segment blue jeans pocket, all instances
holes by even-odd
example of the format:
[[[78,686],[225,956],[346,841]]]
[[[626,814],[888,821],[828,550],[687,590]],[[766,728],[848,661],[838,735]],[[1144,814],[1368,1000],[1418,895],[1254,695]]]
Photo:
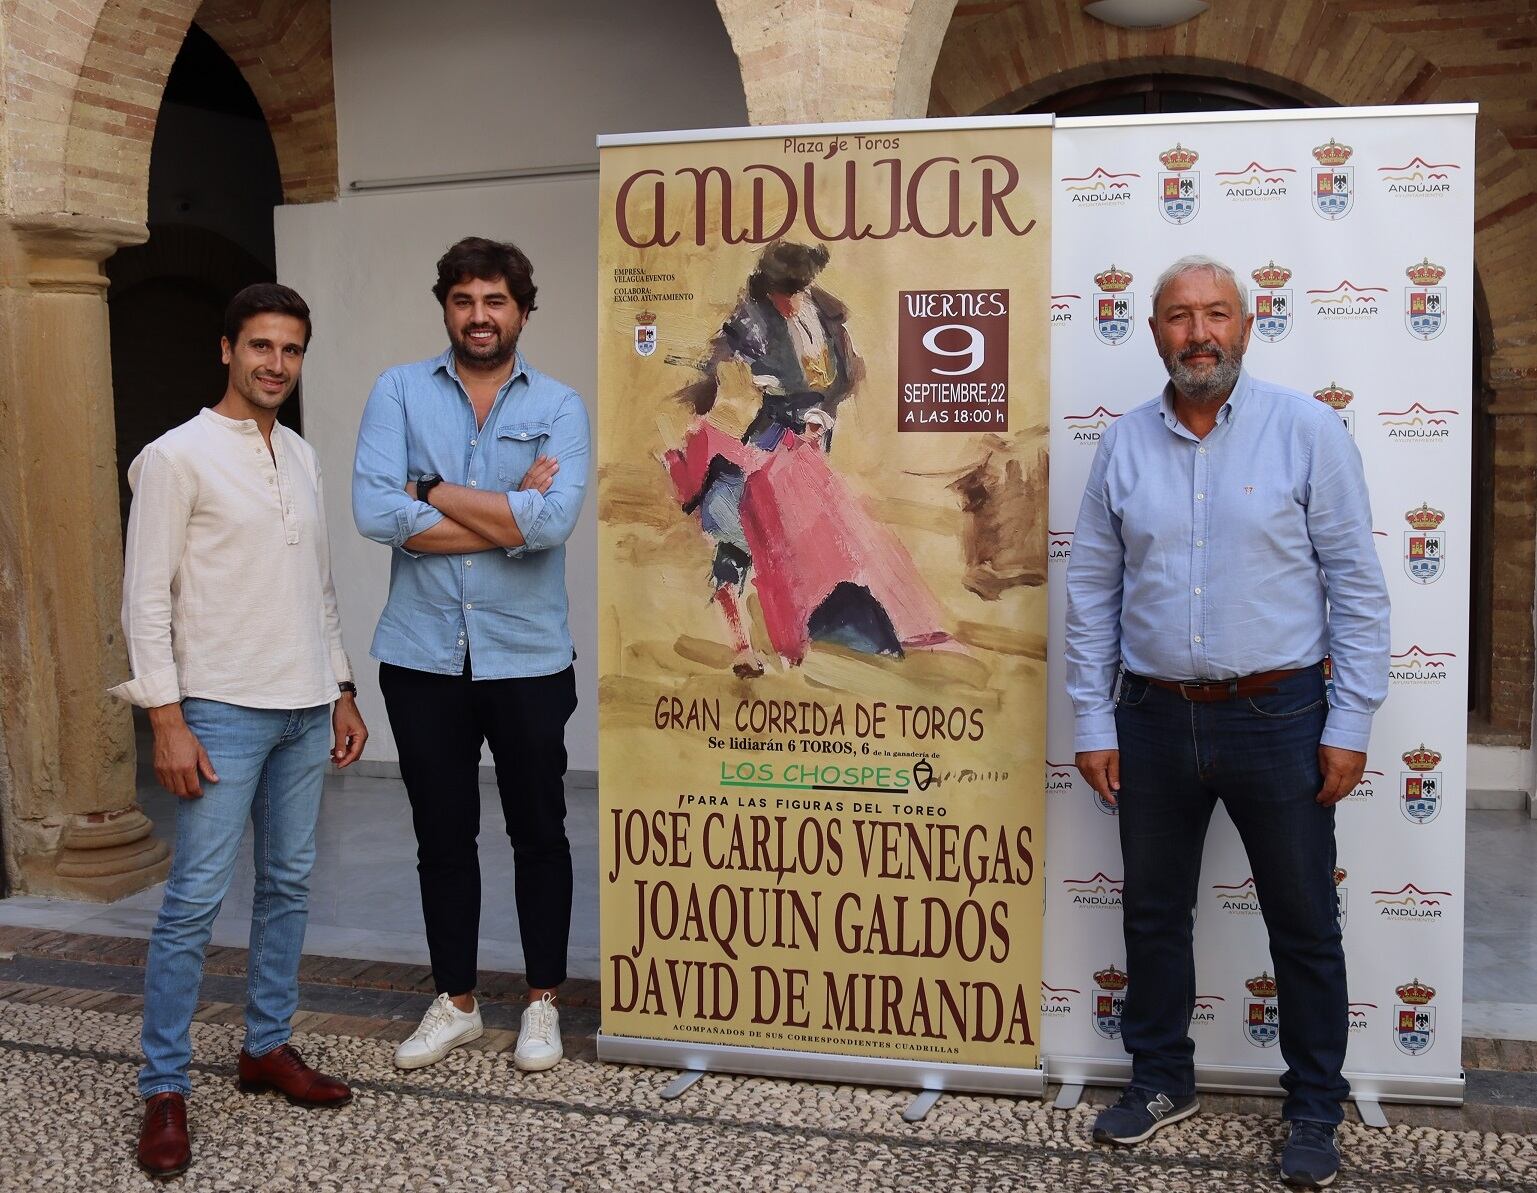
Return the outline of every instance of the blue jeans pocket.
[[[1257,693],[1247,698],[1249,709],[1259,716],[1274,719],[1287,719],[1301,716],[1318,710],[1325,705],[1325,697],[1321,686],[1294,684],[1287,684],[1270,693]]]

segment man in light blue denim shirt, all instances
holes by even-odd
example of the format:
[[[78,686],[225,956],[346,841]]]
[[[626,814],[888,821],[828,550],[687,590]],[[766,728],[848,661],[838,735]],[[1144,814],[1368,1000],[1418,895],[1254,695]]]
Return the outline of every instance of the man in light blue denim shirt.
[[[1281,1158],[1281,1176],[1291,1186],[1323,1187],[1340,1166],[1333,1135],[1350,1087],[1341,1074],[1347,1039],[1346,975],[1334,881],[1334,807],[1362,778],[1373,713],[1387,694],[1389,609],[1360,456],[1334,411],[1303,394],[1252,378],[1241,366],[1254,322],[1242,286],[1229,268],[1206,257],[1186,257],[1167,269],[1154,288],[1151,330],[1171,379],[1161,396],[1128,412],[1102,437],[1086,486],[1067,576],[1066,680],[1075,708],[1075,763],[1102,800],[1117,807],[1124,869],[1123,916],[1128,978],[1120,1035],[1133,1060],[1131,1086],[1094,1124],[1096,1141],[1133,1145],[1197,1109],[1190,1021],[1195,998],[1192,915],[1209,815],[1220,799],[1245,843],[1276,969],[1250,983],[1256,998],[1245,1034],[1257,1046],[1280,1045],[1290,1136]],[[1333,661],[1335,691],[1326,698],[1322,662]]]
[[[390,591],[372,646],[414,820],[424,918],[438,997],[394,1059],[401,1068],[421,1068],[483,1033],[475,996],[480,898],[478,855],[479,763],[483,741],[491,747],[516,870],[515,892],[530,991],[514,1058],[520,1070],[548,1069],[563,1056],[554,993],[565,977],[573,874],[564,823],[565,724],[575,707],[574,650],[567,620],[564,543],[576,525],[586,486],[589,452],[588,418],[580,395],[529,366],[517,349],[517,340],[536,304],[531,264],[517,246],[471,237],[453,245],[439,262],[435,292],[451,345],[441,356],[387,370],[374,384],[359,431],[353,485],[353,515],[361,533],[392,548]]]

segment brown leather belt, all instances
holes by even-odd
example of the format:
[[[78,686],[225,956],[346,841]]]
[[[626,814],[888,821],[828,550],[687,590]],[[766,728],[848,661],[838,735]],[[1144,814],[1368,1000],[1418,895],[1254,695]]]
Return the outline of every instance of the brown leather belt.
[[[1234,698],[1273,693],[1276,689],[1273,684],[1313,668],[1300,668],[1274,670],[1226,680],[1183,682],[1150,677],[1137,677],[1154,686],[1177,693],[1187,701],[1201,703],[1226,701]]]

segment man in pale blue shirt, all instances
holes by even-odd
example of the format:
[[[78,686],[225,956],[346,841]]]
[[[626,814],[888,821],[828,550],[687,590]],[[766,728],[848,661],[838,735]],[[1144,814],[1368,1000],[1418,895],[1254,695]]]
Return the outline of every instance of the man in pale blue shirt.
[[[418,874],[437,997],[414,1034],[396,1049],[395,1063],[409,1069],[431,1064],[484,1030],[475,996],[480,895],[477,838],[480,812],[479,765],[483,743],[490,744],[515,865],[515,893],[530,994],[513,1059],[520,1070],[548,1069],[563,1056],[554,995],[565,978],[573,870],[564,823],[565,724],[575,708],[574,650],[568,625],[564,545],[576,524],[587,482],[589,423],[580,395],[529,366],[517,349],[518,338],[536,304],[531,264],[516,246],[467,237],[442,256],[434,289],[451,345],[441,356],[386,370],[374,386],[359,430],[353,486],[354,517],[361,533],[392,548],[390,592],[372,644],[418,841]]]
[[[1280,1167],[1287,1184],[1317,1188],[1331,1182],[1340,1164],[1333,1137],[1349,1087],[1341,1075],[1348,1031],[1345,968],[1334,885],[1334,807],[1362,778],[1373,713],[1387,694],[1390,605],[1374,542],[1364,472],[1353,442],[1333,410],[1300,393],[1254,379],[1241,368],[1253,321],[1242,284],[1228,267],[1207,257],[1186,257],[1169,267],[1155,286],[1150,327],[1171,379],[1159,397],[1129,412],[1104,432],[1083,497],[1068,573],[1067,682],[1074,705],[1076,766],[1103,800],[1117,805],[1124,867],[1123,916],[1129,983],[1122,1021],[1123,1042],[1133,1058],[1132,1082],[1119,1102],[1096,1119],[1095,1140],[1131,1145],[1197,1110],[1190,1022],[1195,996],[1192,917],[1206,829],[1216,800],[1221,799],[1247,848],[1275,967],[1289,1137]],[[1334,694],[1326,698],[1323,662],[1332,659]]]

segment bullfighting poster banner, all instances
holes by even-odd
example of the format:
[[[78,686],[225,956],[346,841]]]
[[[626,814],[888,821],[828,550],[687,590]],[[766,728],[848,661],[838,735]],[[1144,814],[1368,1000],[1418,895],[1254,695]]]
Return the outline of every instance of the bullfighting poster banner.
[[[1391,600],[1391,658],[1387,700],[1374,719],[1364,781],[1337,806],[1335,880],[1348,972],[1348,1047],[1344,1072],[1358,1098],[1456,1102],[1461,1096],[1465,784],[1471,536],[1473,253],[1475,112],[1471,105],[1059,120],[1055,136],[1052,326],[1053,393],[1051,502],[1052,680],[1046,788],[1053,851],[1047,866],[1047,940],[1042,992],[1044,1051],[1052,1078],[1099,1084],[1129,1077],[1119,1015],[1129,985],[1122,934],[1120,854],[1115,807],[1101,804],[1073,767],[1073,711],[1064,691],[1061,652],[1066,567],[1087,472],[1102,433],[1126,412],[1156,396],[1168,378],[1147,328],[1153,285],[1167,265],[1194,252],[1229,263],[1245,287],[1254,331],[1242,364],[1252,374],[1312,396],[1338,413],[1364,460],[1379,556]],[[1211,824],[1196,905],[1196,986],[1191,1025],[1199,1080],[1206,1089],[1276,1090],[1287,997],[1274,978],[1262,909],[1238,834],[1220,809]]]
[[[600,139],[599,412],[600,805],[603,1002],[600,1057],[688,1067],[996,1091],[1037,1089],[1045,705],[1050,125],[1041,118],[660,134]]]

